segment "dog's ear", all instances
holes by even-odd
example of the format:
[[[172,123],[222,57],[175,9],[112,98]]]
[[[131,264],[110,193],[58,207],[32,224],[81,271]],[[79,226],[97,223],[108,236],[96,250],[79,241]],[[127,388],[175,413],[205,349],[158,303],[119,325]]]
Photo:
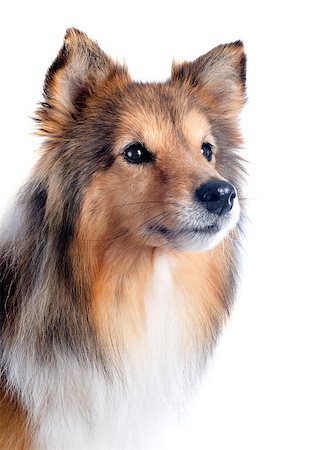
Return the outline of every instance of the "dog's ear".
[[[186,62],[179,64],[174,63],[172,70],[172,80],[187,84],[193,91],[197,90],[199,98],[204,102],[206,107],[211,111],[215,111],[228,116],[232,116],[239,113],[245,101],[246,63],[246,58],[242,41],[236,41],[236,42],[219,46],[192,62]]]
[[[66,32],[63,45],[58,54],[55,60],[50,67],[46,75],[43,91],[45,101],[41,103],[41,107],[37,112],[37,119],[40,123],[40,132],[45,135],[54,133],[64,128],[70,119],[74,119],[82,109],[87,99],[94,91],[99,82],[103,82],[117,73],[124,75],[127,73],[125,67],[119,65],[111,60],[99,47],[96,42],[89,39],[85,33],[73,28],[69,28]]]

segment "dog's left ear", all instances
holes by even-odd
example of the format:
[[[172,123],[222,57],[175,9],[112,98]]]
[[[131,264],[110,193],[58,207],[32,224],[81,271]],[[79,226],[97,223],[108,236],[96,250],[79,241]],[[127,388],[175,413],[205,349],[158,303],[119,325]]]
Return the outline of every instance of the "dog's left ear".
[[[186,62],[179,64],[173,64],[172,73],[172,80],[186,84],[192,91],[192,93],[197,92],[199,98],[205,105],[210,112],[218,112],[226,116],[234,116],[238,114],[245,102],[246,62],[246,58],[242,41],[236,41],[236,42],[219,46],[192,62]]]

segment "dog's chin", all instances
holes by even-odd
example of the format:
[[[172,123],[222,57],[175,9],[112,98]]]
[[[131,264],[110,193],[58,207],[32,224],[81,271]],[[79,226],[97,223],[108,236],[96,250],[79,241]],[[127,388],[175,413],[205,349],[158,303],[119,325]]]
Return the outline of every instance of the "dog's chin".
[[[202,232],[195,231],[186,233],[182,233],[175,237],[166,245],[172,247],[180,251],[184,251],[201,252],[209,250],[216,246],[218,243],[224,239],[232,227],[222,227],[214,231],[208,231]]]
[[[160,226],[154,225],[150,226],[148,230],[152,235],[150,240],[154,245],[162,248],[173,249],[180,251],[185,251],[200,252],[209,250],[214,247],[228,235],[229,231],[235,227],[239,219],[239,209],[238,205],[224,217],[219,217],[209,225],[205,224],[194,226],[189,224],[176,226],[172,229],[161,225]]]

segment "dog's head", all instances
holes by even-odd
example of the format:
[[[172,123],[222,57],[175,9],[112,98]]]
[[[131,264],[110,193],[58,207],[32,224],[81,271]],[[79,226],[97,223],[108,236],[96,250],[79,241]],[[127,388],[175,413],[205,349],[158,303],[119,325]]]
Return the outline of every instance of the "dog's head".
[[[227,45],[221,45],[192,62],[173,65],[171,78],[164,83],[142,83],[132,81],[126,68],[113,61],[92,41],[84,34],[72,28],[66,34],[64,44],[47,74],[44,89],[45,101],[38,112],[41,133],[48,137],[42,169],[53,182],[49,200],[51,209],[63,205],[61,219],[72,223],[74,215],[85,235],[97,240],[122,239],[138,245],[173,247],[185,250],[205,250],[211,248],[237,224],[240,215],[241,159],[236,152],[242,142],[238,128],[238,117],[245,100],[245,56],[242,43],[238,41]]]

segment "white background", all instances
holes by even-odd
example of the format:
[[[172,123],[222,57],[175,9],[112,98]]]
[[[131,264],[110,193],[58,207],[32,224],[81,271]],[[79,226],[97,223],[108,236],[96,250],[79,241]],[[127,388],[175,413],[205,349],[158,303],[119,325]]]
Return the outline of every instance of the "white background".
[[[308,107],[309,55],[308,14],[305,10],[305,2],[264,1],[254,2],[235,0],[227,1],[145,2],[139,1],[119,2],[35,2],[11,2],[1,9],[1,84],[0,208],[2,212],[9,197],[26,175],[34,160],[33,150],[39,145],[38,138],[32,136],[33,126],[29,118],[41,96],[41,89],[45,72],[60,48],[65,29],[70,26],[78,27],[97,41],[105,51],[121,61],[125,59],[135,79],[158,80],[168,77],[172,58],[193,59],[216,45],[240,39],[244,41],[248,57],[248,103],[242,118],[242,126],[246,140],[245,156],[249,159],[250,179],[248,193],[251,224],[249,228],[243,281],[232,319],[226,328],[210,366],[202,391],[193,405],[187,424],[170,438],[169,449],[242,450],[309,450],[309,387],[308,346],[309,342],[308,245],[308,218],[309,124]]]

